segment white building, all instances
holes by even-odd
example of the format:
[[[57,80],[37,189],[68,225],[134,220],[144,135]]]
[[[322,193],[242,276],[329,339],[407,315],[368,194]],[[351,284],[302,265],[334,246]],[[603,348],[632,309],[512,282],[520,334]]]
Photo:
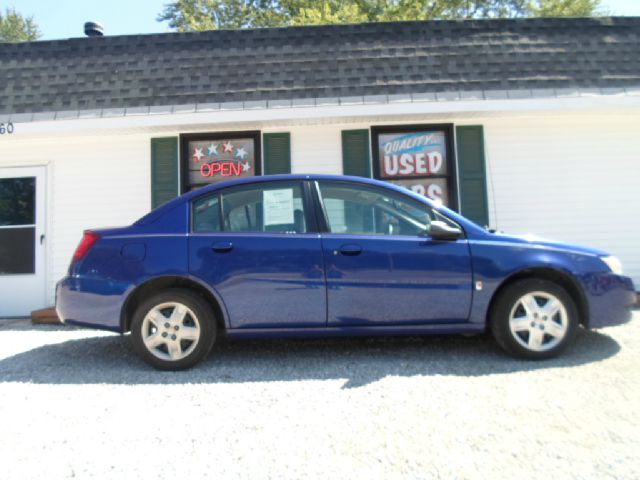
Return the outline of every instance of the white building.
[[[640,235],[638,185],[640,174],[640,18],[602,18],[418,22],[87,38],[3,45],[0,52],[0,317],[22,315],[53,304],[55,282],[63,276],[84,228],[129,224],[157,205],[190,188],[238,175],[290,172],[344,173],[389,179],[438,198],[476,221],[512,233],[527,233],[599,247],[620,257],[627,273],[640,285]]]

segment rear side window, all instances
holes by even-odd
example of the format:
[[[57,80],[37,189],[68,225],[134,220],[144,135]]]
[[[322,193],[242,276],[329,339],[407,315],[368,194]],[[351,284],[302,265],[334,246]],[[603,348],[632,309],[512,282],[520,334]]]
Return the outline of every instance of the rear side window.
[[[230,232],[307,233],[307,227],[303,197],[303,191],[300,183],[292,182],[279,182],[265,184],[237,187],[225,190],[218,194],[196,200],[193,204],[193,231],[198,233],[223,231]]]
[[[193,204],[193,231],[197,233],[218,232],[221,230],[220,219],[220,206],[218,193],[214,193],[216,194],[195,200]]]

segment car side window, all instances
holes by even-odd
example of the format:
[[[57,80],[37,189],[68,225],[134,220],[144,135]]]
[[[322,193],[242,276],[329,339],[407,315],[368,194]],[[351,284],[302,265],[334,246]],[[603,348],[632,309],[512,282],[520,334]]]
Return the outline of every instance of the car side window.
[[[194,201],[192,205],[192,231],[198,233],[219,232],[221,229],[220,219],[219,196],[217,192],[214,194],[199,198]]]
[[[333,233],[375,235],[406,235],[411,236],[427,234],[432,220],[436,219],[430,207],[407,197],[378,188],[361,185],[327,182],[320,182],[319,186],[322,199],[327,216],[329,231]]]
[[[237,232],[307,233],[307,228],[302,189],[300,183],[286,182],[235,187],[203,197],[196,199],[192,205],[193,216],[192,225],[192,231],[196,233],[208,233],[224,231]]]

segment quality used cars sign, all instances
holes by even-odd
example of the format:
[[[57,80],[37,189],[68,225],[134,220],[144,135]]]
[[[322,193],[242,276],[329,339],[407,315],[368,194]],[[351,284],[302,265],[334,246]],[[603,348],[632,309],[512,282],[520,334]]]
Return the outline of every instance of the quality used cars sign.
[[[381,178],[406,187],[420,194],[425,195],[435,200],[440,200],[447,204],[448,194],[448,164],[446,134],[441,130],[434,131],[424,131],[393,133],[382,133],[378,135],[379,169]]]

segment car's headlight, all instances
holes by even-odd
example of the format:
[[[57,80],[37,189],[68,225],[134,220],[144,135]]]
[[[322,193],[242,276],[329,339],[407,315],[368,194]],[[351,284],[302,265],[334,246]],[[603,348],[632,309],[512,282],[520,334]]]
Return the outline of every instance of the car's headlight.
[[[610,269],[613,273],[620,275],[623,273],[622,264],[620,260],[616,257],[612,256],[608,256],[606,257],[601,257],[601,259]]]

